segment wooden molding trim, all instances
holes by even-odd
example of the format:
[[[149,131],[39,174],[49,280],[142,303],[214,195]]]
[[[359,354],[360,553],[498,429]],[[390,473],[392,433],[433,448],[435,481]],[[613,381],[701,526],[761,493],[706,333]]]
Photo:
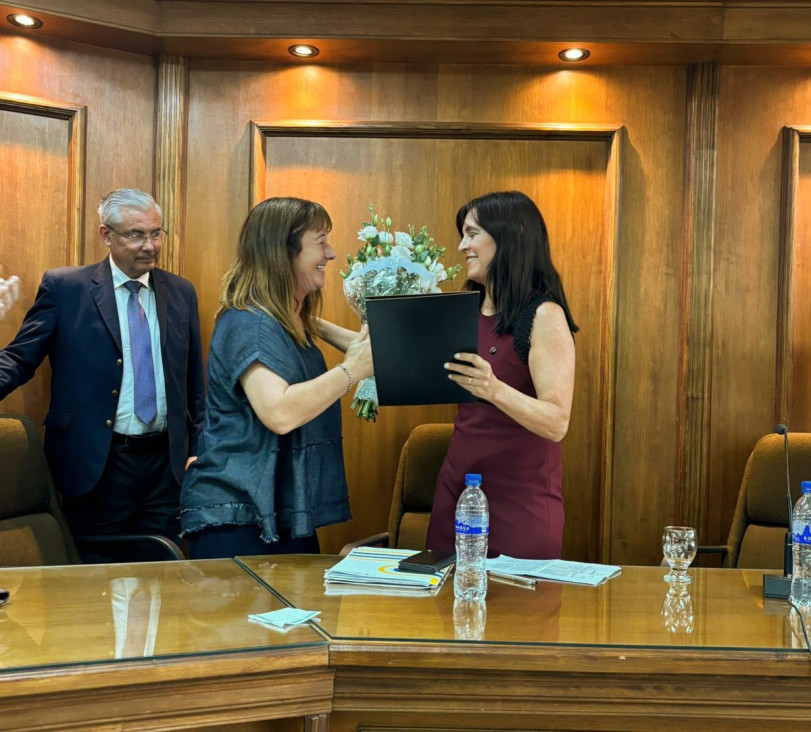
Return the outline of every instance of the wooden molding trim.
[[[715,234],[715,211],[717,172],[717,131],[720,66],[714,63],[702,63],[690,67],[688,78],[685,182],[684,197],[684,243],[682,271],[682,304],[680,335],[679,421],[677,439],[678,444],[675,512],[678,519],[703,531],[708,491],[712,377],[713,262]]]
[[[86,107],[69,103],[10,93],[0,93],[0,109],[20,113],[61,119],[68,122],[68,166],[67,221],[65,259],[66,264],[75,266],[81,264],[84,258],[83,233],[85,198],[85,155],[87,114]]]
[[[250,126],[251,149],[250,154],[249,211],[263,199],[263,193],[266,189],[266,131],[271,130],[267,125],[251,121]]]
[[[776,420],[785,424],[790,424],[792,409],[792,379],[794,246],[796,221],[795,210],[799,184],[800,143],[811,140],[811,127],[785,126],[783,130],[782,178],[781,191],[781,213],[779,243],[777,323],[775,413]]]
[[[491,0],[257,0],[242,2],[124,0],[23,0],[22,4],[0,4],[0,20],[13,11],[28,10],[44,21],[43,27],[31,33],[32,37],[70,41],[150,55],[169,54],[198,58],[252,59],[290,63],[287,48],[294,42],[315,42],[323,51],[318,63],[424,63],[425,58],[437,63],[479,63],[561,67],[557,55],[562,45],[576,38],[593,52],[585,66],[655,64],[678,65],[714,61],[732,64],[749,64],[806,66],[811,43],[807,23],[811,0],[795,0],[775,4],[738,0],[520,0],[507,3]]]
[[[603,256],[605,271],[603,287],[603,313],[601,327],[601,361],[599,379],[600,428],[599,485],[594,487],[599,496],[598,514],[600,518],[598,547],[602,562],[610,557],[611,518],[611,502],[613,479],[613,459],[617,305],[617,268],[622,168],[621,164],[624,132],[621,125],[451,123],[433,122],[395,122],[296,120],[292,121],[252,121],[250,128],[250,163],[249,203],[251,208],[262,200],[265,184],[267,140],[273,136],[399,138],[533,140],[580,140],[603,141],[608,145],[606,172],[606,207]]]
[[[603,258],[605,269],[603,316],[601,326],[600,402],[602,431],[599,490],[600,512],[599,552],[601,563],[609,562],[611,555],[611,539],[613,535],[613,514],[612,510],[616,361],[617,357],[616,336],[618,317],[618,288],[617,265],[619,246],[622,176],[622,154],[625,136],[624,128],[618,126],[609,138],[609,152],[606,171],[606,208]]]
[[[168,235],[162,254],[163,265],[168,271],[181,275],[183,269],[182,254],[185,226],[184,188],[185,178],[188,89],[187,60],[181,57],[173,56],[160,56],[158,71],[156,145],[155,196],[164,213],[163,222]]]

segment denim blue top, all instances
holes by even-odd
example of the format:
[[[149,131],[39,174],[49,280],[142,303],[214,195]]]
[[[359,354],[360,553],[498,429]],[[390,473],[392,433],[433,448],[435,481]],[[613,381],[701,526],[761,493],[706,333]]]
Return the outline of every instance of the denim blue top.
[[[342,446],[340,402],[336,402],[310,422],[285,435],[277,435],[265,427],[254,412],[240,384],[240,378],[253,363],[261,363],[291,385],[311,380],[326,372],[325,360],[315,344],[300,348],[275,319],[261,311],[228,310],[217,320],[208,357],[208,388],[205,425],[199,443],[199,457],[185,474],[181,495],[181,536],[210,527],[224,525],[258,525],[263,541],[277,541],[280,530],[290,530],[293,538],[311,535],[317,527],[348,520],[350,516]]]

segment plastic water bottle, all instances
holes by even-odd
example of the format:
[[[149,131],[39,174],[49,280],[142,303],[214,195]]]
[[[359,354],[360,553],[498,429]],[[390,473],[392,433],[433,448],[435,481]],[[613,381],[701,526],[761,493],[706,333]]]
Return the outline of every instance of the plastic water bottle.
[[[455,598],[466,600],[482,600],[486,597],[487,581],[485,562],[487,555],[489,528],[489,512],[488,501],[481,488],[482,479],[480,474],[466,474],[465,479],[466,487],[458,499],[455,518],[455,531],[456,565],[454,577],[454,586]]]
[[[790,601],[797,607],[807,611],[811,611],[811,481],[802,481],[802,495],[795,505],[793,512],[792,530],[793,536],[793,570],[790,594]]]

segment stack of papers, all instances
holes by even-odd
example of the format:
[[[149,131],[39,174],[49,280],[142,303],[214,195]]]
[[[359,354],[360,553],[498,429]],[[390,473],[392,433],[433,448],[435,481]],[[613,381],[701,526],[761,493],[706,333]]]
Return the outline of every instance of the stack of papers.
[[[249,615],[249,621],[258,623],[270,629],[283,633],[287,632],[294,627],[304,624],[310,620],[316,618],[320,615],[320,611],[310,611],[291,608],[285,608],[261,614],[257,614]]]
[[[324,573],[326,594],[389,594],[415,596],[429,596],[437,593],[450,573],[450,565],[435,573],[421,573],[398,570],[398,562],[419,552],[412,550],[408,550],[368,547],[359,547],[351,550],[348,555]]]
[[[620,574],[621,570],[620,566],[595,564],[561,560],[529,560],[512,558],[504,555],[491,559],[486,559],[486,569],[502,575],[523,576],[543,580],[578,584],[592,586],[596,586]]]

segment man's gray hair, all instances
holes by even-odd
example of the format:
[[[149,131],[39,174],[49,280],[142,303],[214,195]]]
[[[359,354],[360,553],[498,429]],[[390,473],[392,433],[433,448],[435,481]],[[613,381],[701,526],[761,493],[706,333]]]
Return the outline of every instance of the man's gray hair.
[[[115,227],[121,225],[124,220],[120,209],[130,208],[142,211],[148,211],[155,208],[162,220],[163,215],[160,207],[151,195],[139,189],[131,188],[120,188],[109,193],[101,198],[98,209],[99,220],[102,225]]]

